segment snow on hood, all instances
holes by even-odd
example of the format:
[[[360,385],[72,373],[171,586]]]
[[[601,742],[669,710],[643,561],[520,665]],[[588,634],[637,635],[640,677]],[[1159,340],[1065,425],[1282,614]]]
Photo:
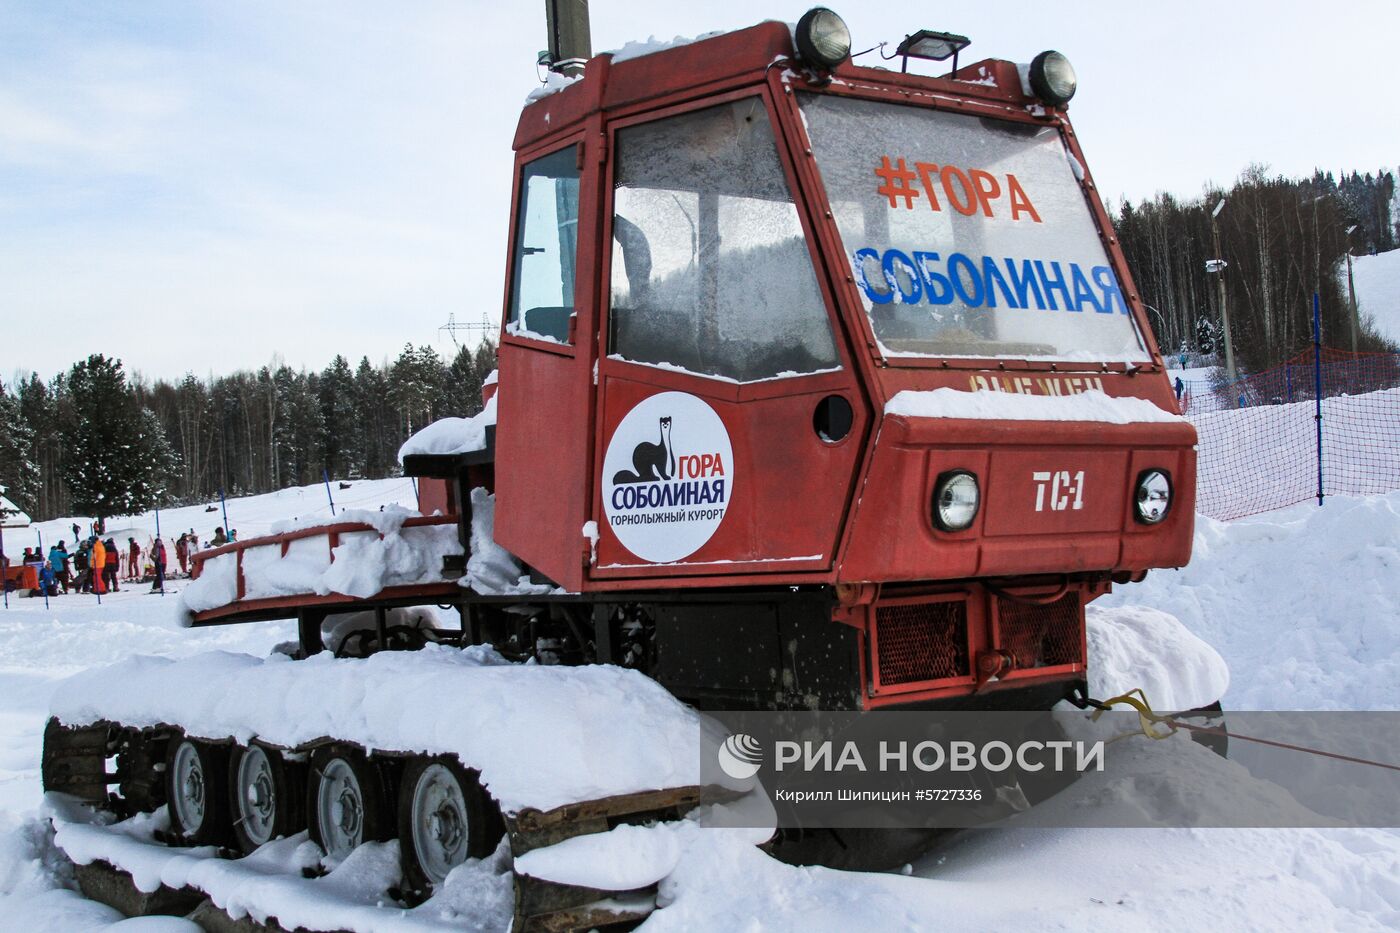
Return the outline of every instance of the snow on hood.
[[[1185,420],[1181,416],[1165,411],[1148,400],[1128,397],[1111,397],[1096,388],[1067,396],[1042,396],[986,390],[965,391],[945,387],[929,391],[904,390],[898,393],[885,404],[886,415],[929,418],[1028,421],[1082,421],[1121,424],[1140,422],[1176,422]]]

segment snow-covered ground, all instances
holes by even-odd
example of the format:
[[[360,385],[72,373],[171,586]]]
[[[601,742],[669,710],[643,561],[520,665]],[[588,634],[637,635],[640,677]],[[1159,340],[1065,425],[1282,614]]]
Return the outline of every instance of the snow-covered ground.
[[[1363,316],[1370,316],[1378,333],[1393,341],[1400,342],[1400,248],[1372,256],[1361,256],[1353,258],[1353,276],[1358,307]],[[1345,278],[1345,264],[1342,273]]]
[[[645,851],[666,857],[661,909],[644,926],[649,930],[980,930],[1019,927],[1080,930],[1277,929],[1400,929],[1400,833],[1388,830],[1048,829],[1026,827],[959,833],[902,874],[855,874],[780,865],[732,833],[684,828],[659,841],[648,836]],[[1310,504],[1230,523],[1199,519],[1193,563],[1182,571],[1155,571],[1144,583],[1119,589],[1092,608],[1090,641],[1096,691],[1126,687],[1126,638],[1156,642],[1163,657],[1188,654],[1189,665],[1167,662],[1133,671],[1158,706],[1171,706],[1169,691],[1212,691],[1224,678],[1211,653],[1144,606],[1168,611],[1219,652],[1229,666],[1228,708],[1400,710],[1400,493],[1362,498],[1330,498],[1323,509]],[[48,830],[38,818],[40,737],[51,697],[62,678],[136,654],[179,658],[218,649],[264,656],[293,633],[288,623],[190,630],[173,625],[174,597],[126,591],[103,599],[73,595],[52,600],[14,599],[0,617],[0,824],[0,930],[100,930],[120,919],[113,912],[74,895]],[[482,905],[487,929],[501,918],[501,865],[485,864],[454,890],[450,913]],[[232,522],[246,536],[309,505],[312,486],[279,515],[274,496],[229,503]],[[393,868],[392,851],[366,848],[363,858],[345,862],[336,883],[360,895]],[[1194,754],[1199,745],[1158,742],[1143,755]],[[268,858],[300,859],[294,839]],[[394,483],[383,481],[384,501],[404,501]]]

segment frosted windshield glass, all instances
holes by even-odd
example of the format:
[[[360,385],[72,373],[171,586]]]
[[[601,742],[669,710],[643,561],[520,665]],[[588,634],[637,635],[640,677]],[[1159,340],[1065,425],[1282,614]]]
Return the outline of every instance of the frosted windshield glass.
[[[902,105],[804,93],[801,106],[823,180],[860,296],[886,356],[983,357],[1076,361],[1143,361],[1149,359],[1118,281],[1108,261],[1070,158],[1056,129]]]
[[[614,198],[614,251],[611,270],[611,352],[622,358],[740,382],[785,377],[834,369],[839,365],[827,311],[820,292],[796,206],[781,165],[771,123],[761,98],[753,97],[618,130]]]

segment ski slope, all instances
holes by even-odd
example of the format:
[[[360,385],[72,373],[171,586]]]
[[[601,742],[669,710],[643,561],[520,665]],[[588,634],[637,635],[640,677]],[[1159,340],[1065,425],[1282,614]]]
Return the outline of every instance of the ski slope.
[[[1371,318],[1376,332],[1392,341],[1400,343],[1400,248],[1376,255],[1354,257],[1352,270],[1357,302],[1360,313]],[[1345,264],[1341,274],[1345,279]]]
[[[1387,830],[1068,830],[1027,827],[960,833],[900,874],[859,874],[786,866],[727,833],[684,827],[668,838],[621,839],[598,871],[631,871],[642,858],[666,860],[660,903],[644,930],[979,930],[1012,928],[1084,930],[1273,929],[1287,928],[1377,930],[1400,928],[1400,833]],[[1270,709],[1398,709],[1400,701],[1400,492],[1382,496],[1339,498],[1229,523],[1199,518],[1193,563],[1182,571],[1157,571],[1141,584],[1121,588],[1092,607],[1090,641],[1095,693],[1143,684],[1160,707],[1172,690],[1212,691],[1224,686],[1215,651],[1228,665],[1227,707]],[[137,590],[106,597],[70,596],[52,600],[14,599],[0,617],[0,842],[0,930],[101,930],[121,920],[113,911],[78,897],[46,826],[40,819],[39,748],[51,697],[63,678],[139,653],[180,659],[215,649],[263,656],[295,634],[287,623],[191,630],[174,627],[174,599]],[[500,857],[455,874],[432,915],[394,912],[383,928],[439,929],[447,917],[469,929],[499,929],[508,890]],[[314,915],[309,899],[343,891],[369,907],[395,879],[396,863],[390,843],[346,862],[329,878],[284,885],[280,892]],[[299,494],[229,501],[230,518],[243,535],[313,509],[313,486]],[[1146,666],[1120,649],[1132,624],[1171,634],[1165,617],[1145,606],[1173,613],[1215,652],[1183,632],[1158,642],[1162,656]],[[294,838],[267,855],[269,863],[296,864],[306,856]],[[1155,768],[1183,750],[1166,741],[1144,753],[1144,764]],[[182,920],[118,924],[117,929],[194,930]],[[381,481],[384,502],[401,502],[406,481]]]
[[[105,523],[110,532],[119,529],[141,529],[153,535],[159,522],[161,536],[169,542],[192,529],[202,543],[209,541],[218,527],[223,526],[226,511],[228,527],[236,531],[240,540],[270,533],[274,524],[285,522],[323,522],[332,516],[332,500],[336,514],[349,510],[378,510],[381,506],[396,505],[411,509],[417,508],[416,489],[411,478],[397,477],[384,479],[348,481],[349,489],[341,489],[339,481],[331,480],[329,493],[325,484],[288,488],[271,493],[199,504],[159,510],[132,516],[109,517]],[[61,539],[72,551],[73,544],[72,526],[78,523],[82,535],[87,536],[92,520],[91,516],[78,516],[35,523],[28,529],[5,531],[5,552],[13,558],[37,542],[36,534],[42,534],[45,550]]]

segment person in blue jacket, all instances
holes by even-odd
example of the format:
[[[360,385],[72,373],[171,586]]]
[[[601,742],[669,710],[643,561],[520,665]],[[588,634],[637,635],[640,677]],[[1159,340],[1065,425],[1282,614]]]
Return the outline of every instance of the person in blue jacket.
[[[69,555],[65,547],[65,542],[61,540],[48,553],[48,562],[57,583],[61,584],[63,593],[68,594],[70,587],[71,577],[68,565]]]

